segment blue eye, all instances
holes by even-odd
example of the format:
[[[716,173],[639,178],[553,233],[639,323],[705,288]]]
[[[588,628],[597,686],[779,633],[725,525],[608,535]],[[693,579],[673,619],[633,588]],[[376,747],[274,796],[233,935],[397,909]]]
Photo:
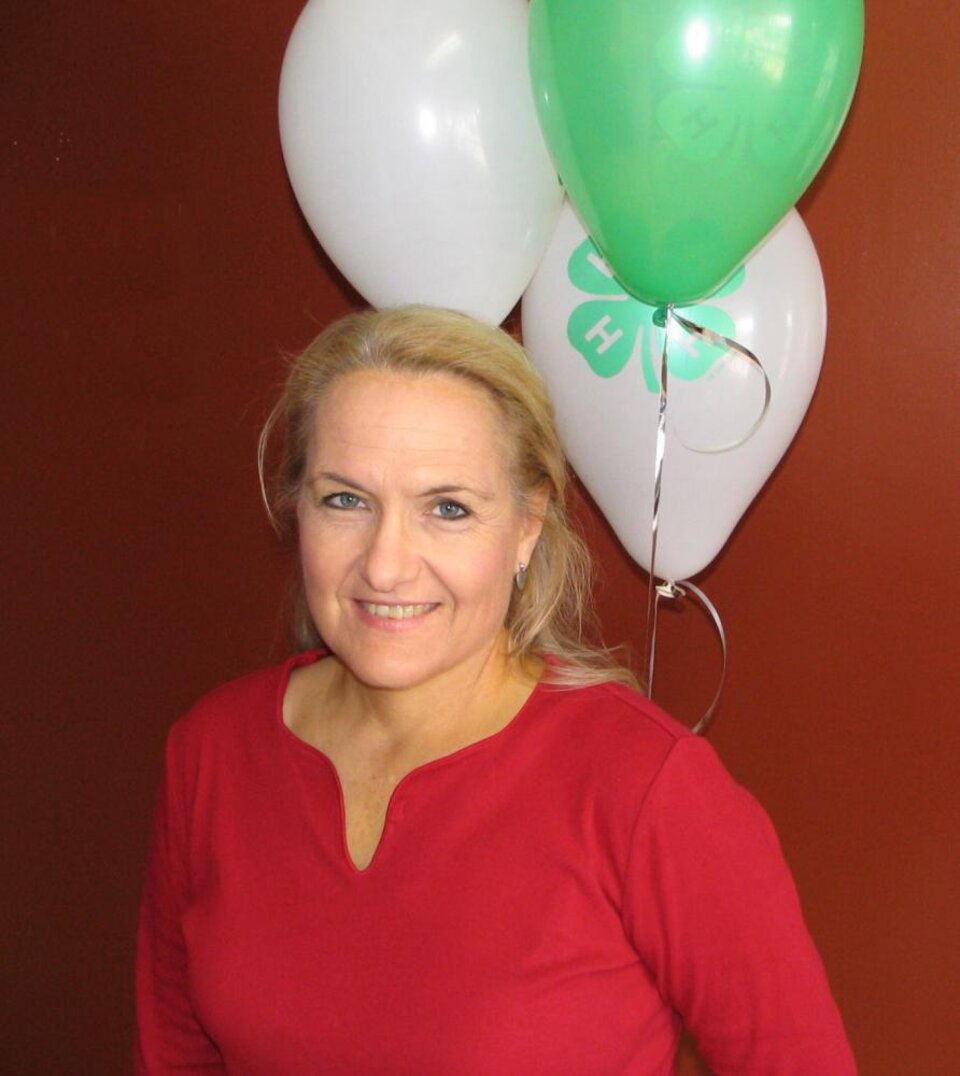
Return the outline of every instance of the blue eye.
[[[346,492],[338,492],[323,497],[323,504],[329,507],[340,510],[351,510],[360,506],[362,502],[358,496],[352,493]]]
[[[470,514],[468,509],[458,502],[450,500],[446,500],[438,503],[435,507],[434,511],[436,515],[443,519],[450,520],[454,520],[466,518]]]

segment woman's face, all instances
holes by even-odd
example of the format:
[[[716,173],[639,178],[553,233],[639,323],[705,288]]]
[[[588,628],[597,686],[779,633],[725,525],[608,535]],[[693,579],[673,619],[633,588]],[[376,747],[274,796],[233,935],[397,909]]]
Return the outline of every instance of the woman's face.
[[[323,640],[360,682],[372,687],[403,689],[431,684],[457,686],[481,675],[488,659],[503,640],[503,627],[517,565],[529,562],[541,526],[537,520],[519,509],[512,494],[503,427],[494,404],[482,389],[454,376],[416,377],[360,371],[336,381],[316,409],[304,485],[298,505],[300,549],[308,608]]]

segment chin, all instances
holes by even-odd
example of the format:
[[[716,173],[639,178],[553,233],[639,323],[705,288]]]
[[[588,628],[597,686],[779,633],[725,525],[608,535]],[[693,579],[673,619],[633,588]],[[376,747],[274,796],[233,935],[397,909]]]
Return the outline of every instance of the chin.
[[[419,640],[411,645],[397,645],[398,640],[394,639],[375,645],[331,647],[347,671],[360,683],[369,689],[401,691],[414,689],[441,682],[451,676],[456,678],[458,672],[469,676],[472,670],[474,676],[486,664],[487,650],[439,653],[437,641]]]

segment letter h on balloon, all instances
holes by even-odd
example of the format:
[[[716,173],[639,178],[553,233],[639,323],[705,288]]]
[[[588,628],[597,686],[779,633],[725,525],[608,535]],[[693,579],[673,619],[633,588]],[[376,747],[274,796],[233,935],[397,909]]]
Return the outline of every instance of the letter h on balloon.
[[[623,329],[617,329],[613,332],[607,332],[607,326],[611,324],[612,319],[610,315],[605,315],[584,334],[584,340],[591,342],[600,337],[602,342],[594,347],[597,355],[602,355],[611,347],[624,337]]]

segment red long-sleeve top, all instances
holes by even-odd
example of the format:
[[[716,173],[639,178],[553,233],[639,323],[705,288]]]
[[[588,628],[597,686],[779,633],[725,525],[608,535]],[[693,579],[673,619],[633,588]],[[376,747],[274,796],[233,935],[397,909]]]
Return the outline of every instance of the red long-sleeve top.
[[[171,732],[141,915],[138,967],[138,1074],[230,1073],[234,1076],[315,1076],[326,1073],[401,1076],[524,1076],[665,1076],[671,1072],[681,1025],[688,1025],[717,1076],[846,1076],[856,1070],[820,961],[803,923],[794,887],[769,820],[757,804],[723,769],[711,747],[665,716],[645,698],[616,684],[565,691],[541,683],[512,723],[497,734],[412,771],[393,792],[380,845],[369,868],[358,872],[346,849],[341,788],[333,764],[283,725],[282,702],[291,667],[320,657],[306,654],[222,687],[201,701]]]

